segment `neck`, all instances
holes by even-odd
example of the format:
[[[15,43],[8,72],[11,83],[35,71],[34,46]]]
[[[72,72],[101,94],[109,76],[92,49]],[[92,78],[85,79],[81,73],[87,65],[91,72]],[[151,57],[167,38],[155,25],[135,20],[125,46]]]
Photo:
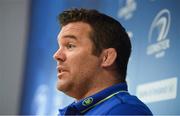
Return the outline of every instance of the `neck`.
[[[80,94],[82,95],[78,97],[74,97],[78,100],[80,100],[92,95],[93,95],[109,87],[118,83],[121,83],[116,79],[117,78],[113,76],[115,75],[107,75],[107,73],[105,77],[105,75],[97,76],[96,77],[91,83],[89,87],[84,93],[85,94]]]
[[[95,94],[111,86],[115,84],[114,82],[114,84],[110,84],[105,86],[101,86],[97,87],[99,86],[93,86],[95,87],[90,90],[85,94],[81,97],[76,99],[79,100],[86,98]],[[117,84],[117,83],[116,82],[116,84]]]

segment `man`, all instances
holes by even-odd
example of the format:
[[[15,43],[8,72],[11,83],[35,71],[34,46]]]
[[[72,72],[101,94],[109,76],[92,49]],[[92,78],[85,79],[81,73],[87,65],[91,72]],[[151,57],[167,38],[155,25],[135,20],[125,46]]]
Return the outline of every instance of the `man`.
[[[150,115],[152,114],[148,107],[144,104],[136,97],[129,94],[127,88],[126,77],[126,73],[128,61],[131,51],[131,45],[130,40],[125,30],[119,22],[112,18],[95,10],[79,9],[73,9],[62,12],[59,16],[60,23],[62,28],[58,36],[58,40],[59,48],[54,55],[57,62],[58,78],[57,85],[57,89],[72,97],[78,100],[63,109],[59,110],[61,115],[124,115],[137,114]]]

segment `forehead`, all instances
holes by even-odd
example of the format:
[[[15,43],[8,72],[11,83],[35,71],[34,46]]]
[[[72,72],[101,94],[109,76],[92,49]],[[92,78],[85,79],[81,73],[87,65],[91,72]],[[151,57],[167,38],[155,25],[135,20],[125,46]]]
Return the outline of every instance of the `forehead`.
[[[64,38],[66,36],[70,36],[68,35],[72,36],[76,36],[77,38],[80,37],[84,37],[82,36],[86,37],[90,37],[91,30],[92,30],[89,24],[82,22],[73,22],[68,24],[64,26],[63,26],[59,34],[58,35],[58,39]]]

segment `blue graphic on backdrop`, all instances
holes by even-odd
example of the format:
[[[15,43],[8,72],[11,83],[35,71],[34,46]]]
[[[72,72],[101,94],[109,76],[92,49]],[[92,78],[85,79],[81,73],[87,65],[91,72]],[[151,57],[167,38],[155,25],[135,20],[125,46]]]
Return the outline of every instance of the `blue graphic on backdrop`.
[[[128,68],[128,72],[127,79],[129,86],[130,93],[135,94],[148,105],[154,114],[180,114],[179,108],[180,106],[180,99],[178,90],[180,90],[179,83],[179,79],[180,75],[179,71],[180,67],[180,62],[177,61],[180,59],[180,52],[177,51],[180,49],[180,34],[180,16],[178,12],[180,9],[179,5],[180,1],[178,0],[125,0],[75,0],[77,1],[71,0],[31,0],[31,7],[29,29],[29,33],[27,45],[27,49],[26,62],[24,74],[24,82],[22,88],[22,94],[20,110],[20,114],[36,114],[43,115],[47,114],[52,115],[57,115],[58,109],[63,107],[75,100],[56,90],[56,82],[57,78],[56,73],[56,62],[51,58],[58,47],[57,42],[57,35],[60,30],[57,17],[59,13],[66,9],[77,7],[92,8],[96,9],[109,15],[120,21],[125,27],[131,39],[133,47],[133,50]]]
[[[163,57],[165,54],[165,50],[169,48],[170,46],[170,41],[168,37],[167,39],[167,37],[169,30],[171,22],[171,18],[170,11],[167,9],[162,9],[156,16],[151,25],[149,32],[148,39],[149,43],[151,43],[151,45],[148,46],[147,51],[147,55],[151,55],[155,54],[155,57],[158,58]],[[152,40],[155,38],[157,38],[154,40],[156,40],[152,45]]]

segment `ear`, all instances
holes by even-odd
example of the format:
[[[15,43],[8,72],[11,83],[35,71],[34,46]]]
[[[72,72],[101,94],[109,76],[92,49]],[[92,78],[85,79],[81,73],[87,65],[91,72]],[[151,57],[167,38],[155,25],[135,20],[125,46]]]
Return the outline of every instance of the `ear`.
[[[102,56],[102,61],[101,66],[104,67],[108,67],[112,65],[115,61],[117,57],[117,53],[115,49],[113,48],[109,48],[104,50],[103,49]]]

